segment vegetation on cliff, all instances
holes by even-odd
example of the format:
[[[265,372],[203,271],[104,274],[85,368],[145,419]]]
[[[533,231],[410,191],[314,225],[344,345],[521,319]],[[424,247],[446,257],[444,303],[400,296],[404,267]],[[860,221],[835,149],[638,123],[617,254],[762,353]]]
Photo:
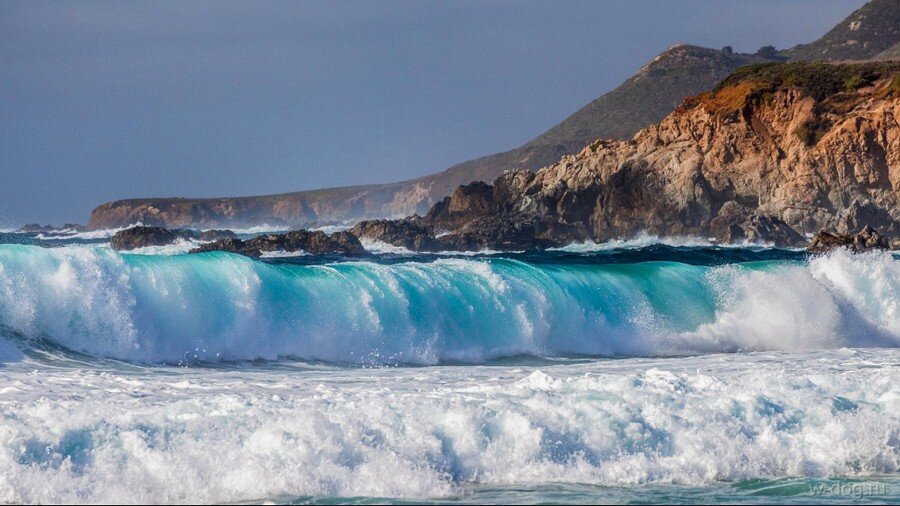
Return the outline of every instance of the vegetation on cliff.
[[[885,79],[889,81],[881,93],[896,94],[900,91],[900,62],[892,61],[842,64],[798,61],[787,63],[769,63],[750,65],[740,68],[719,83],[712,91],[686,99],[679,110],[683,112],[698,105],[721,117],[742,113],[748,108],[771,99],[777,91],[792,89],[815,101],[812,116],[794,130],[794,134],[808,146],[816,145],[833,124],[832,116],[846,113],[864,99],[857,91]]]

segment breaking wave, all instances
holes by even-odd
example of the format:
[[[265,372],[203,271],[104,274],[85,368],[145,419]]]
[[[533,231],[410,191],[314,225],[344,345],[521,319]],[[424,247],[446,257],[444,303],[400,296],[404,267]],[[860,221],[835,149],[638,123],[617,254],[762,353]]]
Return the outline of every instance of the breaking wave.
[[[340,363],[391,364],[478,363],[507,356],[660,356],[757,350],[814,350],[844,347],[900,346],[900,263],[888,254],[853,255],[843,250],[804,261],[771,261],[713,266],[658,261],[626,264],[536,264],[501,258],[439,258],[431,262],[411,261],[387,265],[374,262],[352,262],[321,265],[270,264],[226,253],[164,256],[120,254],[103,247],[74,246],[50,249],[21,245],[1,245],[0,250],[0,328],[27,341],[38,340],[90,355],[145,363],[294,358]]]

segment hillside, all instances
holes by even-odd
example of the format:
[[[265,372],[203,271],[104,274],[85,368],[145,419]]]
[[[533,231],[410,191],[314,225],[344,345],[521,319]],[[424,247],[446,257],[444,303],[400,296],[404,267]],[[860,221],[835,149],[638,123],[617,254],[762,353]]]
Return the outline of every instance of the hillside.
[[[661,120],[685,98],[710,89],[740,66],[784,58],[836,60],[882,58],[895,58],[900,42],[900,0],[874,0],[856,11],[817,41],[778,53],[751,54],[741,54],[687,45],[676,45],[660,54],[641,68],[638,73],[617,88],[588,104],[543,134],[516,149],[461,163],[441,172],[404,182],[337,188],[263,196],[208,199],[135,199],[110,202],[97,207],[91,214],[89,228],[116,228],[139,222],[170,227],[231,227],[262,224],[299,226],[324,222],[339,222],[381,217],[401,217],[425,211],[460,185],[473,181],[490,181],[507,170],[534,170],[556,163],[562,156],[575,153],[597,138],[628,140],[639,130]]]
[[[296,225],[377,217],[398,217],[424,212],[432,205],[462,184],[477,180],[490,181],[506,170],[519,169],[535,170],[556,162],[561,156],[574,153],[596,138],[628,139],[644,127],[660,120],[687,96],[709,89],[739,66],[766,60],[756,55],[741,54],[686,45],[677,45],[668,49],[643,66],[637,74],[615,89],[585,106],[546,132],[519,148],[461,163],[439,173],[400,183],[335,188],[264,196],[209,199],[167,198],[130,199],[103,204],[93,211],[89,223],[91,229],[120,227],[135,223],[173,227],[232,227],[264,223]]]
[[[864,60],[876,58],[881,53],[888,50],[900,42],[900,0],[872,0],[857,10],[815,42],[797,46],[782,53],[792,59],[813,60]]]

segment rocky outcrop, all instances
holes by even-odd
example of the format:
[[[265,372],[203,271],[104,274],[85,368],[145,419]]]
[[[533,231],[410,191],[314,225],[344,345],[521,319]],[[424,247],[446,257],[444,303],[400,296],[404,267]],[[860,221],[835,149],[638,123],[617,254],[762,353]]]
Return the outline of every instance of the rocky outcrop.
[[[449,231],[440,242],[457,241],[464,248],[516,249],[589,238],[600,242],[644,232],[661,236],[686,235],[715,238],[724,242],[761,242],[793,247],[805,242],[803,235],[829,227],[852,231],[872,225],[893,239],[900,231],[900,76],[900,64],[816,64],[794,63],[749,67],[734,74],[714,91],[690,99],[660,123],[641,131],[631,141],[599,140],[581,151],[537,172],[521,170],[507,172],[489,185],[479,183],[463,187],[431,209],[424,219],[437,231]]]
[[[880,207],[870,200],[854,200],[848,207],[837,213],[831,221],[830,228],[834,230],[839,234],[852,234],[867,227],[871,227],[882,232],[886,235],[893,238],[900,236],[900,225],[885,208]]]
[[[157,227],[137,226],[120,231],[113,235],[110,240],[111,247],[116,250],[133,250],[139,248],[150,246],[162,246],[174,243],[180,240],[188,240],[197,238],[195,233],[185,230],[171,230],[161,227]]]
[[[821,231],[816,234],[806,250],[813,253],[824,253],[837,248],[847,248],[852,251],[857,253],[875,250],[885,250],[889,249],[889,244],[887,239],[873,228],[868,225],[856,234],[840,233],[834,233],[825,231]]]
[[[896,230],[900,212],[900,125],[900,95],[896,87],[900,65],[783,64],[763,66],[744,71],[712,93],[688,101],[665,120],[640,132],[632,141],[598,141],[579,153],[536,173],[508,173],[495,182],[494,195],[502,195],[503,212],[527,212],[552,223],[576,227],[584,225],[596,241],[628,236],[641,231],[661,235],[706,235],[726,230],[733,235],[791,245],[802,235],[848,219],[855,228],[868,225],[887,231]]]
[[[720,207],[716,217],[710,220],[709,229],[710,236],[718,243],[732,244],[739,243],[768,243],[792,247],[804,244],[806,239],[789,226],[786,222],[776,217],[757,215],[754,209],[741,205],[734,201],[727,201]]]
[[[441,245],[440,249],[444,251],[482,251],[486,250],[509,251],[544,249],[572,242],[568,236],[562,241],[545,230],[540,219],[527,215],[491,215],[474,218],[458,228],[453,232],[444,234],[437,238]]]
[[[366,238],[378,240],[396,246],[415,251],[421,251],[425,252],[441,250],[440,242],[435,238],[434,227],[419,219],[413,218],[401,220],[370,220],[360,222],[350,229],[351,233],[360,238]]]
[[[303,252],[320,255],[337,255],[351,257],[360,257],[368,254],[356,236],[348,232],[338,232],[328,235],[321,231],[315,231],[297,230],[281,234],[272,234],[259,236],[251,239],[245,240],[234,238],[228,238],[204,244],[190,251],[190,253],[198,253],[216,251],[223,251],[241,254],[252,257],[258,257],[267,252]]]

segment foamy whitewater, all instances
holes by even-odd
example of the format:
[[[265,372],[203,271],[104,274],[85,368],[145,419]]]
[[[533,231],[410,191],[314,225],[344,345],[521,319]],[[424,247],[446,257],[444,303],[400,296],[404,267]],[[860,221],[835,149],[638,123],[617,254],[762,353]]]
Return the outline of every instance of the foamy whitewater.
[[[692,241],[662,243],[645,238],[615,245],[584,245],[548,252],[419,255],[386,247],[370,260],[344,262],[304,255],[251,259],[226,253],[184,254],[190,243],[120,254],[104,244],[65,244],[56,248],[0,243],[0,501],[14,503],[309,501],[568,502],[899,501],[900,486],[900,261],[888,253],[853,255],[843,250],[812,258],[801,252],[752,247],[718,248]]]

